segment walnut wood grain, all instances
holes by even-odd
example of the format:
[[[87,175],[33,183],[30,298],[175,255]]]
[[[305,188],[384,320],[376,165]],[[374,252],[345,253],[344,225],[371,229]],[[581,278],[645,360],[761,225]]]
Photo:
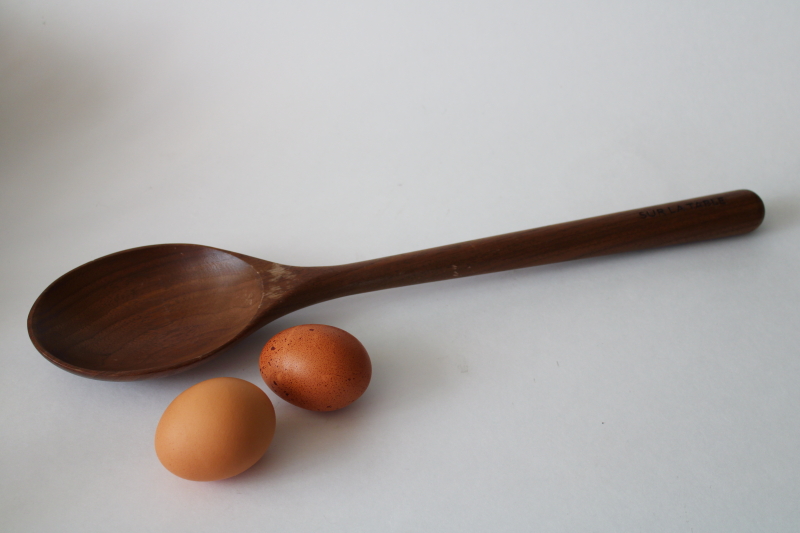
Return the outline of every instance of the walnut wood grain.
[[[36,348],[50,361],[68,371],[91,378],[111,380],[134,380],[171,374],[196,365],[273,320],[295,310],[327,300],[360,293],[630,251],[693,242],[748,233],[761,225],[765,211],[761,199],[751,191],[741,190],[586,219],[346,265],[326,267],[300,267],[283,265],[223,250],[191,244],[165,244],[127,250],[92,261],[62,276],[47,288],[33,305],[28,320],[28,332]]]

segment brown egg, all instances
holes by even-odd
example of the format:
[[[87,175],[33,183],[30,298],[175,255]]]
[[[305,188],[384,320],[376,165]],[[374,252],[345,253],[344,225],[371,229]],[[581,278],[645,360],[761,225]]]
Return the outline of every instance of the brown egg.
[[[267,342],[260,356],[260,368],[262,377],[267,385],[283,399],[297,406],[314,411],[331,411],[345,407],[360,397],[368,387],[372,371],[370,359],[363,345],[352,335],[341,329],[325,325],[310,324],[289,328],[277,334]]]
[[[272,403],[263,390],[251,383],[237,378],[224,377],[204,381],[191,387],[176,397],[163,414],[156,429],[155,447],[158,458],[169,471],[182,478],[197,481],[213,481],[237,475],[256,463],[266,451],[273,437],[276,424],[275,412]]]

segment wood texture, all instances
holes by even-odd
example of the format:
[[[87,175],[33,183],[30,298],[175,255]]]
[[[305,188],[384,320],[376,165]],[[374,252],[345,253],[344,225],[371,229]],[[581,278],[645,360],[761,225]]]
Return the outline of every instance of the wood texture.
[[[85,264],[56,280],[34,303],[28,319],[28,332],[36,348],[50,361],[68,371],[91,378],[113,380],[134,380],[171,374],[196,365],[278,317],[316,303],[353,294],[604,255],[718,238],[748,233],[759,226],[764,216],[764,204],[755,193],[742,190],[665,204],[346,265],[327,267],[298,267],[278,264],[223,250],[191,244],[156,245],[119,252]]]

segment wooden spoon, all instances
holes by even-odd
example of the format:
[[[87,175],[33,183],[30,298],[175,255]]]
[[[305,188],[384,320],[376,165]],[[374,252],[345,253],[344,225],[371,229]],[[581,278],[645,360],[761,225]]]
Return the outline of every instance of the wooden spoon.
[[[539,228],[384,258],[331,267],[299,267],[284,265],[210,247],[187,244],[165,244],[132,249],[109,255],[76,268],[51,284],[35,302],[28,317],[28,331],[33,344],[47,359],[65,370],[91,378],[111,380],[134,380],[166,375],[191,368],[282,315],[316,303],[353,294],[577,259],[742,234],[759,227],[765,212],[761,199],[753,192],[742,190]]]

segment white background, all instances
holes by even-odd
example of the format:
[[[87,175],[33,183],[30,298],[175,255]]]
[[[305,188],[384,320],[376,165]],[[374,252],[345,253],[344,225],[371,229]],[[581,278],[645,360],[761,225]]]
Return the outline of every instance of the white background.
[[[800,277],[800,4],[796,1],[413,1],[391,2],[0,0],[0,530],[41,532],[162,531],[390,532],[581,531],[790,532],[800,529]],[[41,358],[28,339],[24,322],[35,298],[58,276],[91,259],[140,245],[174,242],[205,244],[287,264],[330,266],[740,188],[754,189],[767,204],[765,224],[749,236],[366,294],[316,305],[271,324],[212,362],[175,377],[132,383],[97,382],[68,374]],[[264,387],[256,364],[260,348],[276,331],[302,323],[328,323],[355,334],[373,357],[374,377],[368,392],[349,408],[330,414],[307,413],[272,396],[278,415],[277,435],[265,457],[248,472],[223,482],[195,483],[172,476],[156,459],[152,438],[161,413],[179,392],[206,378],[235,375]]]

